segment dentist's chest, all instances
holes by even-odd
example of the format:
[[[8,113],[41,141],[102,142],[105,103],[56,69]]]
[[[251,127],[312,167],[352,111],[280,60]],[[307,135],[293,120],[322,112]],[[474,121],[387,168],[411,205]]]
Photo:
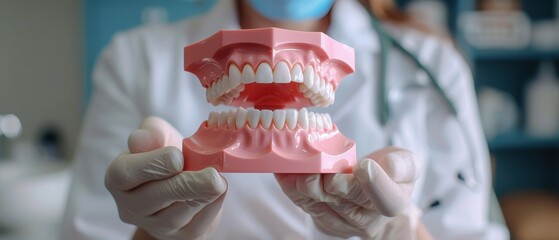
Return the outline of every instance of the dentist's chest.
[[[405,60],[398,53],[393,53],[388,60],[387,74],[384,80],[380,79],[379,75],[381,58],[376,53],[362,53],[356,52],[356,71],[342,81],[336,93],[336,101],[334,105],[322,111],[329,112],[333,120],[343,134],[357,142],[357,157],[363,157],[372,152],[387,146],[395,146],[407,149],[423,156],[427,155],[425,121],[429,105],[428,100],[432,91],[429,85],[425,83],[421,71]],[[383,122],[381,115],[383,108],[388,114],[388,118]],[[384,81],[384,89],[382,85],[380,81]]]

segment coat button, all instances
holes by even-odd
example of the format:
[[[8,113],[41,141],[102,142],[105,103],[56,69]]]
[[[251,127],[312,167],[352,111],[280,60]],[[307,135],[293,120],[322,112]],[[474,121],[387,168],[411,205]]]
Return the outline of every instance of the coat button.
[[[460,181],[465,183],[466,182],[464,176],[461,172],[458,172],[457,177]]]
[[[440,206],[441,202],[440,200],[436,200],[432,202],[429,206],[430,209],[432,209]]]

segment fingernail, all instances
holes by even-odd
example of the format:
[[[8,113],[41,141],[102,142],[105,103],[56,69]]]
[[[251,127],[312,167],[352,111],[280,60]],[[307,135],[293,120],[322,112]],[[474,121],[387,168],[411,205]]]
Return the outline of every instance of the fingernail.
[[[172,164],[175,170],[180,171],[182,171],[184,166],[184,159],[181,157],[173,157],[172,160]],[[182,155],[182,152],[179,153]]]
[[[373,161],[372,159],[368,158],[363,158],[360,162],[359,160],[360,167],[368,169],[369,168],[370,168],[371,161]]]
[[[214,189],[213,189],[215,193],[219,193],[220,194],[224,193],[227,189],[227,184],[226,180],[222,177],[216,169],[212,167],[209,167],[202,170],[207,172],[208,179],[212,179],[208,181],[212,183],[213,183]]]
[[[151,140],[151,135],[148,130],[142,129],[137,129],[132,132],[129,136],[128,141],[128,146],[131,153],[137,153],[147,151],[152,149],[148,149],[151,144],[150,142]]]
[[[367,178],[368,176],[372,176],[371,173],[373,171],[372,166],[372,162],[375,161],[369,158],[364,158],[360,160],[358,164],[358,169],[365,170],[367,174],[366,173]],[[364,174],[360,171],[355,171],[355,174]],[[364,177],[363,175],[362,177]]]
[[[149,139],[151,136],[150,132],[148,130],[144,129],[136,129],[138,130],[134,130],[130,135],[130,139],[132,139],[136,142],[140,142],[139,141],[143,142],[146,140],[144,139]]]
[[[409,171],[411,171],[412,166],[410,166],[411,162],[409,154],[404,153],[400,152],[393,152],[386,155],[385,157],[388,164],[388,169],[386,169],[388,174],[394,181],[398,182],[403,181],[407,181],[411,180],[410,177],[413,173]]]

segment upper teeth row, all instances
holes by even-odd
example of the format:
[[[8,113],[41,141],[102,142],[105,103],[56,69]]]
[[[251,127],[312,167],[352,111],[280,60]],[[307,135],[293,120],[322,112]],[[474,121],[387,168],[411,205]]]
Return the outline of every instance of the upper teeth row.
[[[277,129],[281,130],[285,128],[293,130],[298,126],[305,130],[312,129],[325,131],[333,129],[333,124],[329,114],[323,114],[308,112],[306,108],[302,108],[301,110],[290,109],[282,110],[271,110],[245,109],[240,107],[236,110],[225,111],[220,113],[216,112],[211,112],[207,121],[208,127],[212,127],[232,129],[239,129],[248,124],[249,127],[253,129],[260,125],[265,129],[270,129],[273,125]]]
[[[307,98],[316,106],[326,106],[331,105],[334,101],[334,96],[333,85],[320,78],[311,65],[309,65],[303,70],[299,64],[295,64],[290,70],[288,64],[284,61],[278,62],[273,70],[268,63],[260,63],[255,72],[251,64],[245,64],[241,71],[235,64],[230,64],[228,74],[223,75],[222,78],[214,82],[211,86],[207,88],[206,93],[207,101],[215,105],[224,104],[230,104],[234,98],[238,97],[240,93],[244,88],[243,84],[258,83],[264,84],[267,83],[287,83],[294,82],[299,83],[299,88],[301,92]]]

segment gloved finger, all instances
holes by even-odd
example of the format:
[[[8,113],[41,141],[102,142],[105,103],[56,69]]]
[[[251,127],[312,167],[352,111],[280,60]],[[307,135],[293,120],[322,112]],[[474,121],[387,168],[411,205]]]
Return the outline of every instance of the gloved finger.
[[[105,185],[110,191],[114,190],[125,191],[132,189],[142,184],[150,181],[168,178],[182,172],[183,166],[183,155],[176,147],[166,147],[144,153],[131,154],[125,153],[116,158],[110,165],[106,173],[105,180]]]
[[[419,158],[414,154],[408,151],[399,148],[393,147],[387,147],[369,155],[368,158],[375,160],[395,182],[402,183],[412,182],[416,180],[420,174],[420,168],[422,164]]]
[[[343,217],[349,224],[355,228],[361,230],[361,237],[371,238],[383,228],[390,218],[384,216],[379,212],[375,209],[371,209],[363,208],[351,203],[344,199],[340,204],[334,204],[328,203],[331,209],[339,215]]]
[[[128,203],[126,207],[132,212],[142,216],[149,216],[169,206],[175,202],[183,201],[187,201],[193,204],[205,205],[211,203],[225,192],[227,188],[227,184],[224,178],[213,168],[206,168],[200,171],[182,172],[172,177],[172,178],[146,183],[136,189],[126,192],[117,193],[118,196]]]
[[[176,233],[189,224],[196,224],[192,222],[195,216],[201,213],[204,208],[211,208],[216,207],[221,208],[221,204],[223,201],[225,194],[223,194],[211,203],[201,203],[196,200],[176,202],[164,209],[146,218],[145,224],[148,226],[157,226],[150,228],[152,232],[159,234],[168,236],[168,235]],[[184,238],[189,235],[185,235],[179,234]],[[218,200],[219,204],[213,204]],[[200,228],[204,228],[204,226],[200,226]]]
[[[354,174],[325,174],[323,177],[324,190],[328,193],[334,196],[339,196],[334,203],[340,205],[342,200],[348,201],[361,207],[369,209],[375,209],[374,204],[363,191],[361,185],[355,178]]]
[[[206,233],[212,231],[206,226],[212,226],[211,224],[216,218],[219,214],[226,194],[222,194],[221,196],[197,213],[188,224],[179,230],[177,236],[187,236],[187,239],[200,239]]]
[[[310,200],[314,201],[297,190],[296,184],[297,180],[297,175],[295,174],[274,174],[275,177],[282,190],[294,204],[300,207],[302,207],[302,205],[305,201]]]
[[[352,202],[345,199],[341,199],[338,203],[327,203],[330,208],[340,216],[352,225],[358,228],[363,227],[369,216],[365,216],[362,214],[368,210]]]
[[[335,197],[332,196],[324,191],[323,183],[321,174],[275,174],[276,178],[282,189],[286,195],[291,196],[298,198],[300,194],[305,197],[313,199],[320,202],[330,202],[335,201]]]
[[[324,191],[324,187],[322,179],[323,174],[294,174],[297,176],[296,183],[296,189],[305,196],[320,202],[334,202],[336,198]]]
[[[395,216],[403,211],[410,203],[408,189],[392,180],[378,163],[370,159],[362,159],[354,168],[354,175],[361,185],[363,190],[367,195],[375,204],[378,209],[383,215],[391,217]]]
[[[306,212],[311,215],[316,226],[322,231],[328,234],[342,237],[347,238],[354,236],[356,232],[361,231],[353,225],[348,223],[345,218],[340,215],[330,208],[329,204],[324,202],[317,202],[313,200],[308,202],[302,209]]]
[[[139,128],[131,133],[128,139],[128,147],[131,153],[138,153],[145,152],[168,146],[173,146],[179,149],[182,148],[181,144],[183,137],[171,124],[161,118],[152,116],[145,119],[141,124]]]
[[[321,178],[322,174],[274,174],[277,180],[285,194],[298,206],[307,213],[311,215],[317,226],[320,230],[328,234],[345,237],[351,237],[357,230],[354,226],[348,223],[344,217],[340,215],[330,207],[330,203],[334,204],[340,201],[334,199],[335,197],[324,192]],[[354,203],[350,205],[356,206]]]
[[[370,238],[380,231],[380,230],[388,220],[388,218],[380,214],[377,208],[364,191],[362,187],[353,174],[329,174],[324,176],[324,187],[327,192],[334,195],[341,196],[337,202],[328,204],[332,210],[345,219],[348,223],[361,231],[361,235]]]
[[[274,175],[283,192],[291,199],[293,200],[294,198],[298,199],[307,197],[298,191],[296,185],[297,179],[297,175],[295,174],[280,174],[276,173]]]

